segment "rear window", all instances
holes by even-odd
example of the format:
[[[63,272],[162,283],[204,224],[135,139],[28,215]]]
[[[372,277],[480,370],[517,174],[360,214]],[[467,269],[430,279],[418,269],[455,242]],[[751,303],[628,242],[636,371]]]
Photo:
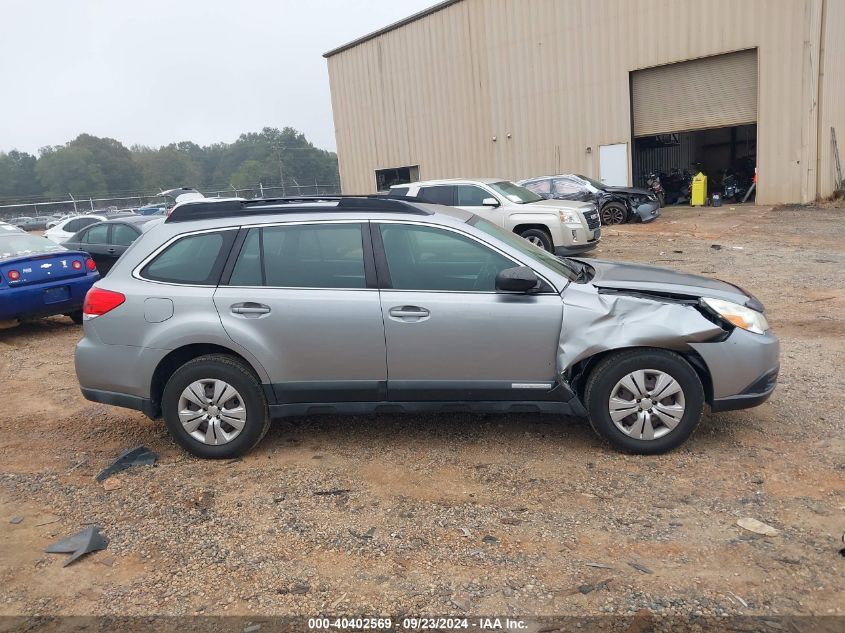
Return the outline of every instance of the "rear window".
[[[436,186],[422,187],[418,195],[423,200],[430,203],[451,206],[455,204],[455,186],[438,185]]]
[[[292,288],[358,289],[366,286],[361,224],[354,223],[294,225],[250,229],[228,282],[233,286],[262,286]]]
[[[0,260],[14,257],[27,255],[53,252],[67,250],[63,247],[45,238],[28,234],[23,232],[9,233],[4,232],[0,237]]]
[[[141,273],[143,277],[150,280],[171,283],[205,285],[216,285],[221,270],[224,257],[224,246],[231,246],[234,230],[229,232],[205,233],[183,237],[170,245],[145,266]]]

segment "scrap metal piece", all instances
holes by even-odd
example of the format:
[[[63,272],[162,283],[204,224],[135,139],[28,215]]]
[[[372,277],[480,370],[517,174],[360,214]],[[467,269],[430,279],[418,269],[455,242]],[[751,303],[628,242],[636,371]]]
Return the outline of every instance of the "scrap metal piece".
[[[105,549],[109,542],[107,538],[101,534],[99,526],[92,526],[80,532],[50,545],[46,548],[45,552],[50,553],[67,553],[71,554],[65,561],[63,566],[66,566],[88,553]]]
[[[134,466],[153,465],[158,460],[158,455],[145,447],[141,446],[123,451],[110,465],[99,473],[96,477],[96,481],[103,481],[111,475]]]

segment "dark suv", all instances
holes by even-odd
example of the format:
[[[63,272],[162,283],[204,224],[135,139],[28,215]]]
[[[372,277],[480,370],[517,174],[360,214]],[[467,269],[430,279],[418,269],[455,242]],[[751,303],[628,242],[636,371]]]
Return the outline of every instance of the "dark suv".
[[[602,224],[607,225],[619,224],[633,220],[649,222],[659,217],[660,203],[655,194],[645,189],[626,187],[609,186],[599,181],[577,174],[563,174],[561,175],[540,177],[523,180],[517,183],[544,198],[549,199],[595,202],[600,210]]]

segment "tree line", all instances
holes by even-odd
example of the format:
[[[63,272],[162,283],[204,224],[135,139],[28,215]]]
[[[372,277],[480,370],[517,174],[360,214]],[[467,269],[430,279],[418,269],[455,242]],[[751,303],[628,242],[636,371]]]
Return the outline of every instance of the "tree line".
[[[68,194],[79,196],[149,193],[180,186],[192,187],[206,191],[254,188],[261,182],[265,187],[304,185],[340,186],[336,153],[317,148],[295,129],[265,127],[259,133],[244,133],[233,143],[217,143],[203,146],[186,140],[157,148],[135,145],[128,148],[115,139],[82,134],[66,144],[41,148],[37,157],[17,150],[0,153],[0,201],[11,202],[50,198],[67,198]]]

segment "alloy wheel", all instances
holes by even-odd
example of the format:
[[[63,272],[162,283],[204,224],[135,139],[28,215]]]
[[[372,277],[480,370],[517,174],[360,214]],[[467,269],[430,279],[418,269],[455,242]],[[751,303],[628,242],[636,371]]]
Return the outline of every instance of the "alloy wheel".
[[[224,381],[217,379],[201,379],[190,384],[183,390],[178,403],[178,415],[185,431],[194,439],[204,444],[213,445],[221,445],[231,442],[240,434],[246,424],[247,414],[243,399],[236,389]]]
[[[609,225],[616,225],[624,223],[626,214],[624,209],[614,205],[610,205],[602,209],[601,214],[601,218],[602,224]]]
[[[608,402],[610,417],[616,427],[625,434],[635,439],[654,440],[665,436],[673,431],[682,420],[685,410],[684,392],[678,381],[666,372],[653,369],[645,369],[631,372],[618,381],[612,390]]]

